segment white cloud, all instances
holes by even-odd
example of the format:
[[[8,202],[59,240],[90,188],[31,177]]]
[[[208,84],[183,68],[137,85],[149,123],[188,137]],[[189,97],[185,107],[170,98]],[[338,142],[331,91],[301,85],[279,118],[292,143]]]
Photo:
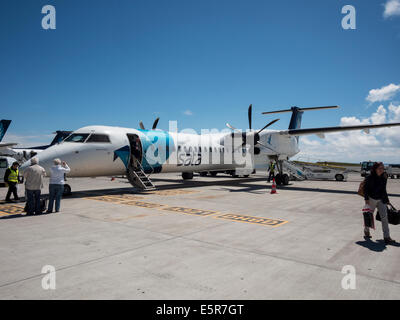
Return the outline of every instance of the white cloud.
[[[183,113],[184,115],[191,116],[193,115],[193,112],[190,110],[185,110]]]
[[[367,134],[361,130],[357,131],[340,132],[327,134],[325,139],[320,139],[314,136],[300,137],[300,148],[301,152],[295,157],[298,158],[326,161],[343,161],[356,163],[367,160],[378,160],[390,163],[400,163],[400,127],[373,129]],[[381,104],[369,117],[361,119],[354,117],[342,117],[340,123],[341,126],[348,125],[375,124],[390,122],[400,122],[400,105],[391,104],[386,108]]]
[[[400,122],[400,105],[398,106],[396,106],[392,103],[391,103],[388,108],[389,109],[389,113],[391,113],[391,117],[392,117],[394,121],[399,122]]]
[[[383,14],[384,18],[388,18],[394,16],[400,16],[400,0],[389,0],[385,3],[384,7],[385,9]]]
[[[390,84],[388,85],[383,87],[379,89],[374,89],[370,90],[366,100],[372,103],[380,101],[385,101],[389,100],[395,96],[400,90],[400,85]]]

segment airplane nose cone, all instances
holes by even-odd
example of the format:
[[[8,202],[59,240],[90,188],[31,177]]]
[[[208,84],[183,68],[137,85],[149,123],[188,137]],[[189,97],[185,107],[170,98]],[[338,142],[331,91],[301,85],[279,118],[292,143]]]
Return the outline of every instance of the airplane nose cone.
[[[58,157],[58,153],[53,150],[49,150],[52,148],[49,148],[45,150],[37,154],[39,155],[35,156],[37,157],[39,161],[38,164],[43,167],[48,175],[50,173],[50,169],[53,164],[53,160]]]
[[[58,153],[56,149],[52,147],[49,148],[44,150],[40,152],[36,155],[33,157],[38,159],[38,164],[43,167],[46,171],[47,174],[50,174],[50,169],[53,164],[53,160],[58,157]],[[21,165],[20,170],[22,171],[31,165],[31,160],[28,160]]]
[[[30,166],[30,160],[26,161],[20,166],[19,171],[23,172],[26,168]]]

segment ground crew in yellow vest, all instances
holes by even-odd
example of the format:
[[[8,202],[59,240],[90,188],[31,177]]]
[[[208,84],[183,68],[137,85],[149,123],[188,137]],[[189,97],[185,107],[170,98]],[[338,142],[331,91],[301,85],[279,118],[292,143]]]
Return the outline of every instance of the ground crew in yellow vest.
[[[271,180],[271,178],[274,179],[275,177],[275,164],[272,160],[269,165],[269,173],[268,182],[272,181]]]
[[[12,193],[14,197],[14,201],[19,201],[19,199],[17,189],[17,185],[20,180],[18,166],[19,168],[19,164],[18,162],[14,162],[11,167],[8,168],[5,173],[4,177],[4,181],[8,187],[8,191],[6,197],[6,202],[13,202],[10,198]]]

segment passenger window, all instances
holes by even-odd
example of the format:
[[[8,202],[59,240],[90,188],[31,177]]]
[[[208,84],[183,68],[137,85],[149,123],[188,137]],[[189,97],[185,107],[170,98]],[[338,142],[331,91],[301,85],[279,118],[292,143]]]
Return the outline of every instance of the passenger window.
[[[110,143],[110,139],[108,135],[102,134],[92,134],[88,139],[86,142],[89,143]]]
[[[82,143],[86,140],[89,135],[90,134],[83,134],[75,133],[77,134],[72,134],[64,141],[67,142],[75,142]]]
[[[5,159],[0,159],[0,168],[7,168],[7,160]]]

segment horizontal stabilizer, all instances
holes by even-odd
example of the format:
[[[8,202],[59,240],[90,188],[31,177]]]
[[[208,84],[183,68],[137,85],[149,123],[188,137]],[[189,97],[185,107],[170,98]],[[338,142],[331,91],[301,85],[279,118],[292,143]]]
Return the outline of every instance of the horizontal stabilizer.
[[[331,109],[335,109],[340,107],[338,106],[322,106],[320,107],[315,107],[301,108],[297,108],[298,111],[311,111],[316,110]],[[261,113],[263,114],[267,114],[282,113],[291,112],[294,110],[292,109],[285,109],[281,110],[266,112]]]
[[[0,148],[4,148],[11,147],[18,145],[18,143],[0,143]]]

